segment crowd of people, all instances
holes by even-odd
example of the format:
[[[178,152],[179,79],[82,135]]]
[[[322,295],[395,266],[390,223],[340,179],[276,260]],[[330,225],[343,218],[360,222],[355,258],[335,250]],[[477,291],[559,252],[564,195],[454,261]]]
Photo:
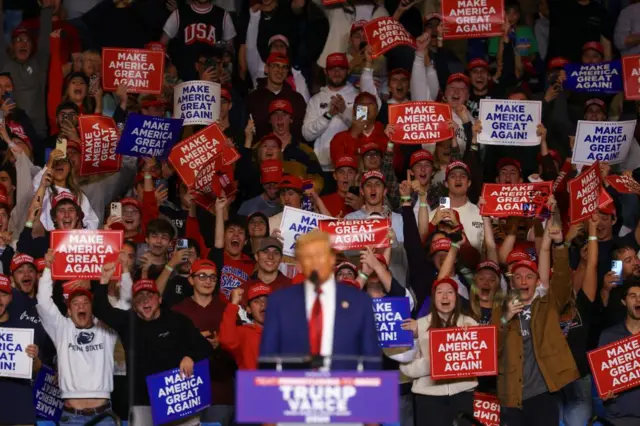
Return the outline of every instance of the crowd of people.
[[[146,376],[176,368],[190,376],[197,361],[210,359],[212,406],[174,424],[235,423],[236,371],[260,368],[260,357],[313,354],[328,357],[320,368],[355,369],[351,362],[330,361],[331,354],[379,357],[380,363],[368,367],[398,372],[399,425],[449,426],[459,415],[474,416],[474,391],[498,395],[502,425],[583,426],[595,415],[615,426],[640,426],[640,387],[598,398],[586,352],[640,333],[640,194],[619,192],[603,178],[617,174],[640,181],[640,122],[636,126],[627,156],[615,164],[599,163],[603,191],[613,198],[582,222],[571,224],[568,182],[582,172],[571,161],[578,121],[619,121],[640,119],[640,101],[625,100],[624,93],[584,93],[565,88],[567,63],[596,64],[640,53],[640,6],[637,1],[557,0],[505,0],[502,35],[486,38],[447,39],[438,0],[350,0],[329,6],[318,0],[0,0],[0,327],[34,329],[34,343],[24,349],[33,362],[33,379],[44,365],[55,369],[64,405],[60,425],[80,425],[109,412],[136,425],[153,425]],[[221,84],[218,126],[240,158],[224,171],[234,189],[203,205],[192,185],[186,185],[166,158],[123,156],[119,171],[83,177],[83,136],[78,127],[78,118],[89,113],[112,117],[121,132],[130,113],[172,118],[174,87],[195,79]],[[498,335],[498,376],[431,379],[429,329],[495,324]],[[327,234],[315,230],[299,237],[294,257],[284,246],[283,208],[315,212],[338,219],[390,218],[390,247],[336,252]],[[124,243],[116,261],[102,264],[100,279],[54,280],[51,271],[58,255],[51,244],[52,230],[122,230]],[[478,141],[482,128],[478,113],[482,99],[537,100],[543,105],[536,146],[485,145]],[[165,55],[162,93],[137,95],[124,83],[111,93],[102,88],[102,49],[110,47],[160,50]],[[410,101],[433,101],[451,106],[453,138],[435,143],[403,144],[391,142],[397,129],[390,121],[389,106]],[[497,218],[480,215],[483,183],[510,184],[551,181],[553,190],[544,207],[547,216]],[[412,315],[401,326],[414,334],[413,348],[379,349],[370,298],[408,297]],[[0,425],[37,424],[32,380],[0,377]],[[390,15],[416,39],[416,47],[399,46],[375,58],[363,30],[366,22]],[[205,126],[183,126],[181,140]],[[339,315],[338,297],[350,307],[349,316]],[[104,417],[99,425],[115,424],[113,417]]]

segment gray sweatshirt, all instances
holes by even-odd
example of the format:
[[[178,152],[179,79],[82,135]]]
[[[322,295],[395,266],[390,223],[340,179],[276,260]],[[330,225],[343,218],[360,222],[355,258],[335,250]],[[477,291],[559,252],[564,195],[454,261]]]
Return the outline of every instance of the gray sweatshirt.
[[[14,85],[13,97],[18,107],[25,111],[31,120],[39,138],[44,138],[48,135],[46,112],[46,88],[48,77],[48,70],[50,51],[50,35],[52,31],[52,19],[53,9],[47,7],[41,11],[40,34],[36,44],[35,51],[26,63],[21,64],[7,56],[7,46],[4,37],[0,37],[0,71],[11,73]],[[4,31],[2,18],[0,20],[0,35]]]

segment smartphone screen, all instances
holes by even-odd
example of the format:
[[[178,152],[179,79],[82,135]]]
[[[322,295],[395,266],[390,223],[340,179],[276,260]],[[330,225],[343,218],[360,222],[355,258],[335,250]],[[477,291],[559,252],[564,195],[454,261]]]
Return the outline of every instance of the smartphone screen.
[[[188,247],[188,240],[186,239],[178,239],[176,243],[176,249],[178,250],[187,249]]]
[[[440,197],[440,202],[439,200],[440,208],[443,209],[450,209],[450,198],[448,197]]]
[[[366,120],[368,115],[368,107],[365,105],[357,105],[356,108],[356,120]]]
[[[62,158],[66,158],[67,146],[67,139],[63,137],[58,137],[56,141],[56,150],[60,151],[64,154]]]
[[[122,217],[122,207],[121,203],[117,202],[112,202],[110,206],[110,216],[118,217]]]
[[[611,267],[611,271],[620,278],[622,277],[622,273],[623,265],[621,260],[613,260],[612,263]],[[616,281],[616,285],[620,285],[622,281]]]
[[[360,195],[360,188],[357,186],[350,186],[348,192],[354,195],[359,197]]]

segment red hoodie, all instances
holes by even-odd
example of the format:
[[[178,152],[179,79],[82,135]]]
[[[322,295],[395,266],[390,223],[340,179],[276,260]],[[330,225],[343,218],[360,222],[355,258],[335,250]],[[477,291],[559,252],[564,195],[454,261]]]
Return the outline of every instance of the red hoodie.
[[[218,337],[221,347],[233,355],[240,370],[255,370],[257,367],[257,363],[259,355],[260,343],[263,327],[257,324],[253,324],[237,325],[237,318],[239,310],[239,306],[230,303],[226,307],[220,324]]]

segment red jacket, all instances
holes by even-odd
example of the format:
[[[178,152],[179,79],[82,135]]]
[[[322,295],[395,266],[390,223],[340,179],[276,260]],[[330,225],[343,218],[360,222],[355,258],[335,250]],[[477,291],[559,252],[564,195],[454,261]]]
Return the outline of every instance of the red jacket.
[[[346,156],[359,157],[359,148],[363,145],[369,143],[376,143],[379,147],[381,153],[385,153],[387,146],[388,138],[384,132],[383,125],[376,120],[373,131],[368,137],[363,132],[357,139],[352,136],[349,129],[338,133],[334,136],[330,144],[330,154],[333,164],[336,164],[341,157]]]
[[[255,324],[236,325],[236,323],[239,307],[233,304],[228,304],[224,311],[218,334],[219,342],[222,348],[233,355],[239,368],[245,370],[256,370],[259,354],[262,331],[262,326]]]

